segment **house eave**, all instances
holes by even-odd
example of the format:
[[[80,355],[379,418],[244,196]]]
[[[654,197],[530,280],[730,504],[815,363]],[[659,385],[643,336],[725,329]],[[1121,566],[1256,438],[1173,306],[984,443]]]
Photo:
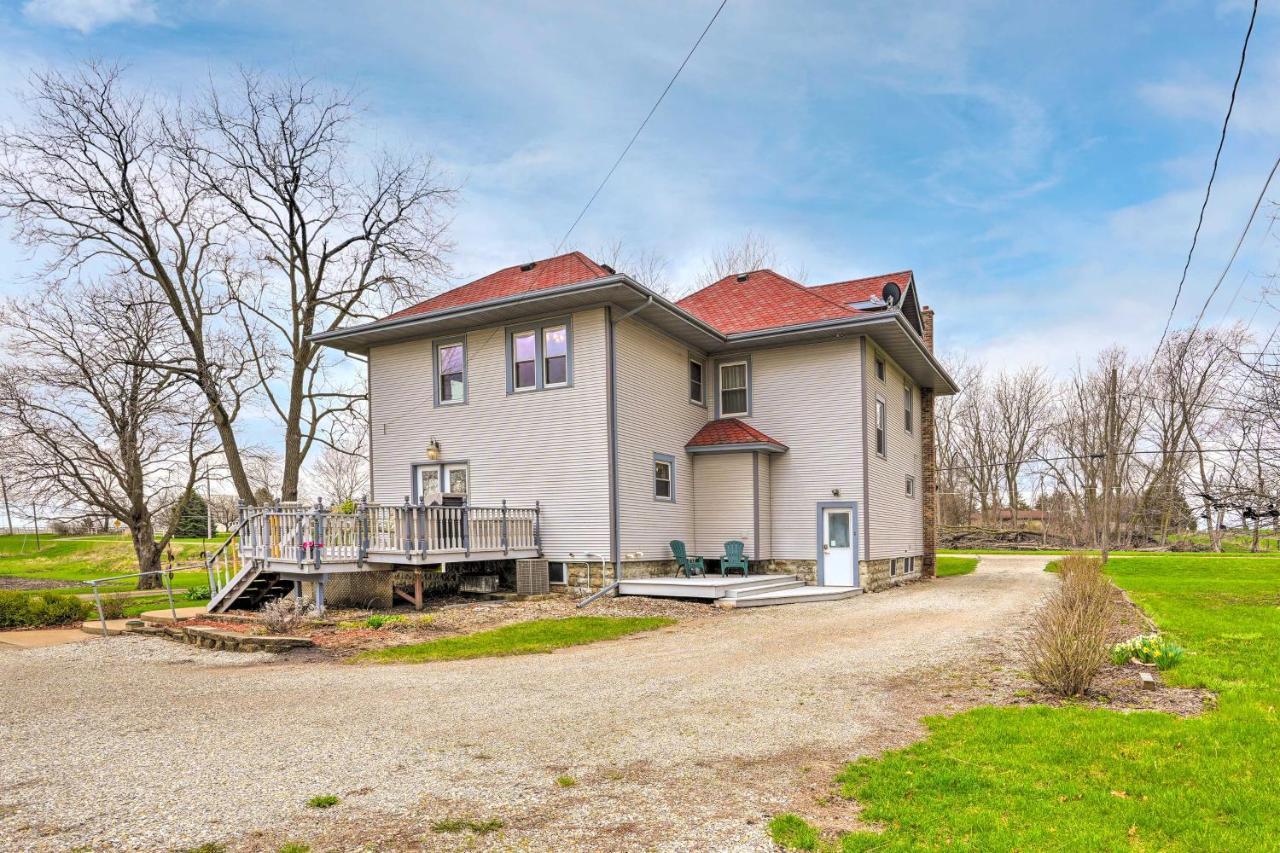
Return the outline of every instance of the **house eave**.
[[[784,453],[789,449],[784,445],[767,442],[750,442],[748,443],[722,444],[712,445],[686,446],[685,451],[690,454],[703,454],[756,451],[771,453]]]

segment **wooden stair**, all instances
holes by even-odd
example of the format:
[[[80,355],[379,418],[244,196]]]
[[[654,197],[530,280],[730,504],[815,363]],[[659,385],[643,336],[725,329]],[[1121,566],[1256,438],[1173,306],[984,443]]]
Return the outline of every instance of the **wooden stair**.
[[[861,587],[811,586],[796,584],[778,584],[773,586],[742,591],[735,595],[727,595],[717,600],[716,605],[723,608],[738,608],[842,600],[862,593]]]
[[[293,589],[293,582],[281,579],[278,573],[264,570],[260,564],[252,563],[244,568],[214,596],[207,608],[210,613],[224,613],[234,605],[242,609],[256,609],[264,602],[288,593]]]

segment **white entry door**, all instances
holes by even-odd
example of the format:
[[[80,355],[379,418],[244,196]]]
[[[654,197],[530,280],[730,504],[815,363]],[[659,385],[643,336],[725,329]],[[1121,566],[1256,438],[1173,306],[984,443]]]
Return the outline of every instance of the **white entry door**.
[[[853,515],[851,509],[843,508],[825,508],[823,512],[823,576],[822,583],[826,586],[854,586],[854,559]]]

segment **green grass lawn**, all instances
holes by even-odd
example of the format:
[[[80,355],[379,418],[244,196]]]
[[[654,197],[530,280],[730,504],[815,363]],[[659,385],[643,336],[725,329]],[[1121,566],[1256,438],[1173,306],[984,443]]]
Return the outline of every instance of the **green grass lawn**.
[[[1236,850],[1275,849],[1280,825],[1280,558],[1206,558],[1202,555],[1167,555],[1116,560],[1106,570],[1170,637],[1188,650],[1184,662],[1161,675],[1170,684],[1207,687],[1220,694],[1217,708],[1187,719],[1151,712],[1123,713],[1080,707],[981,708],[949,718],[927,718],[931,736],[909,748],[848,765],[838,778],[840,793],[863,804],[862,819],[885,827],[883,833],[849,833],[839,843],[845,851],[955,848],[977,850],[1043,849]],[[793,816],[783,815],[770,824],[776,840],[804,849],[822,848]]]
[[[124,618],[134,618],[146,612],[169,609],[169,599],[164,593],[157,596],[140,596],[122,599]],[[173,602],[175,608],[203,606],[208,604],[208,598],[190,599],[184,595],[175,594]],[[96,607],[91,614],[91,618],[97,618]]]
[[[979,560],[975,557],[940,556],[937,558],[936,577],[950,577],[972,573],[977,567]]]
[[[90,589],[76,582],[138,571],[132,543],[126,538],[115,538],[107,536],[73,537],[41,536],[38,549],[33,535],[0,535],[0,576],[12,576],[68,582],[65,590],[80,593]],[[206,547],[215,548],[217,543],[194,539],[174,540],[174,551],[178,560],[195,560]],[[175,573],[174,585],[179,588],[194,585],[208,585],[205,571]],[[102,587],[113,591],[136,588],[136,579],[127,579]]]
[[[558,619],[546,619],[523,622],[464,636],[444,638],[422,643],[368,651],[356,656],[353,662],[408,663],[539,653],[576,645],[617,638],[632,633],[651,630],[673,624],[675,620],[661,617],[620,617],[583,616]]]

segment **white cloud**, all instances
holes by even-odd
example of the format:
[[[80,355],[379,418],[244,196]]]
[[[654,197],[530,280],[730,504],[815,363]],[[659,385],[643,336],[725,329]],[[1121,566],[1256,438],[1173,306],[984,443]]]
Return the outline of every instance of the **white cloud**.
[[[151,0],[28,0],[22,10],[29,19],[39,22],[74,29],[86,35],[103,26],[120,23],[154,24],[157,20],[156,10]]]

